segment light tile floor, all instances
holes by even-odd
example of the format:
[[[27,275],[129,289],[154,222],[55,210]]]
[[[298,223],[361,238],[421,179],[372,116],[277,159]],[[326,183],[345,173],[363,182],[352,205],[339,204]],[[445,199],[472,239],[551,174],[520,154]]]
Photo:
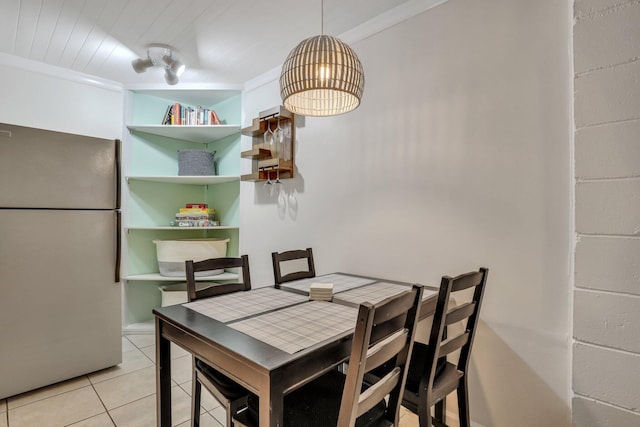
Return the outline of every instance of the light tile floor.
[[[0,401],[0,427],[62,427],[66,426],[81,427],[152,427],[156,425],[155,404],[155,339],[153,335],[128,335],[123,338],[123,361],[120,365],[12,397]],[[172,346],[172,380],[173,426],[186,427],[190,425],[190,405],[192,360],[189,354],[176,346]],[[224,424],[225,412],[218,402],[203,389],[201,423],[202,427],[219,427]],[[418,427],[417,417],[403,410],[399,427]]]

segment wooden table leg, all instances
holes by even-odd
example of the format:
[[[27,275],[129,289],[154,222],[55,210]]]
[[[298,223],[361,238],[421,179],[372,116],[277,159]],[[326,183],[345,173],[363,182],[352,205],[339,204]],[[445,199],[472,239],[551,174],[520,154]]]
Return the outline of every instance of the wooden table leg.
[[[163,330],[162,332],[163,321],[156,317],[156,410],[157,427],[171,427],[171,368],[170,345],[170,341],[163,337]]]

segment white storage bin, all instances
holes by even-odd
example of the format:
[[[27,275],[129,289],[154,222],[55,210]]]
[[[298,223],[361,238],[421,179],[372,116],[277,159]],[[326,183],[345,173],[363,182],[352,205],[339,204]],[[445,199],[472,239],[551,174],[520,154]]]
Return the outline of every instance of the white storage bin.
[[[228,238],[225,239],[195,239],[173,240],[152,240],[156,245],[157,258],[160,274],[164,276],[175,277],[185,277],[185,260],[200,261],[211,258],[215,258],[226,257],[227,250]],[[195,276],[209,276],[221,274],[225,271],[224,270],[216,270],[197,272]]]
[[[177,284],[160,286],[159,289],[161,293],[161,304],[163,307],[173,305],[188,303],[187,288],[187,283],[179,283]],[[196,289],[200,290],[212,286],[218,285],[218,283],[204,282],[196,282]]]
[[[162,307],[167,306],[181,304],[188,302],[187,291],[187,283],[179,283],[181,284],[159,286],[159,289],[161,293],[161,303]]]

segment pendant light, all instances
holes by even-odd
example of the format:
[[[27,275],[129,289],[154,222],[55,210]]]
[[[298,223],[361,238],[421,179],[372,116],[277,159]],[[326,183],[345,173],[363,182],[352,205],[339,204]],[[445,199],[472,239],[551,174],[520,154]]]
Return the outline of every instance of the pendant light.
[[[323,21],[321,35],[315,36],[302,41],[290,52],[282,68],[280,79],[280,91],[285,108],[296,114],[311,116],[329,116],[342,114],[352,111],[360,105],[364,87],[364,74],[361,62],[352,48],[337,38],[323,34]]]

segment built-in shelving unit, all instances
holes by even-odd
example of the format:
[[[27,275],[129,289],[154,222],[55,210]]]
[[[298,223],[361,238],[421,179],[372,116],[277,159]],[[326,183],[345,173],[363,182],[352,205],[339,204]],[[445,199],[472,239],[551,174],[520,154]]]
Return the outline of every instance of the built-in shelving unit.
[[[159,286],[185,282],[185,277],[162,276],[159,272],[154,240],[216,238],[229,239],[227,255],[238,256],[239,230],[240,142],[241,87],[223,87],[197,86],[186,89],[133,87],[128,90],[126,126],[123,151],[124,159],[123,207],[124,217],[123,276],[123,329],[125,333],[149,333],[153,331],[152,309],[160,305],[161,297]],[[175,103],[214,110],[223,124],[217,125],[165,125],[161,124],[169,106]],[[178,168],[180,150],[197,150],[214,151],[216,175],[198,176],[180,176]],[[194,227],[180,227],[171,225],[176,213],[188,203],[206,203],[213,209],[220,226]],[[237,280],[238,276],[235,272],[226,272],[220,275],[197,277],[197,281],[220,282]]]

